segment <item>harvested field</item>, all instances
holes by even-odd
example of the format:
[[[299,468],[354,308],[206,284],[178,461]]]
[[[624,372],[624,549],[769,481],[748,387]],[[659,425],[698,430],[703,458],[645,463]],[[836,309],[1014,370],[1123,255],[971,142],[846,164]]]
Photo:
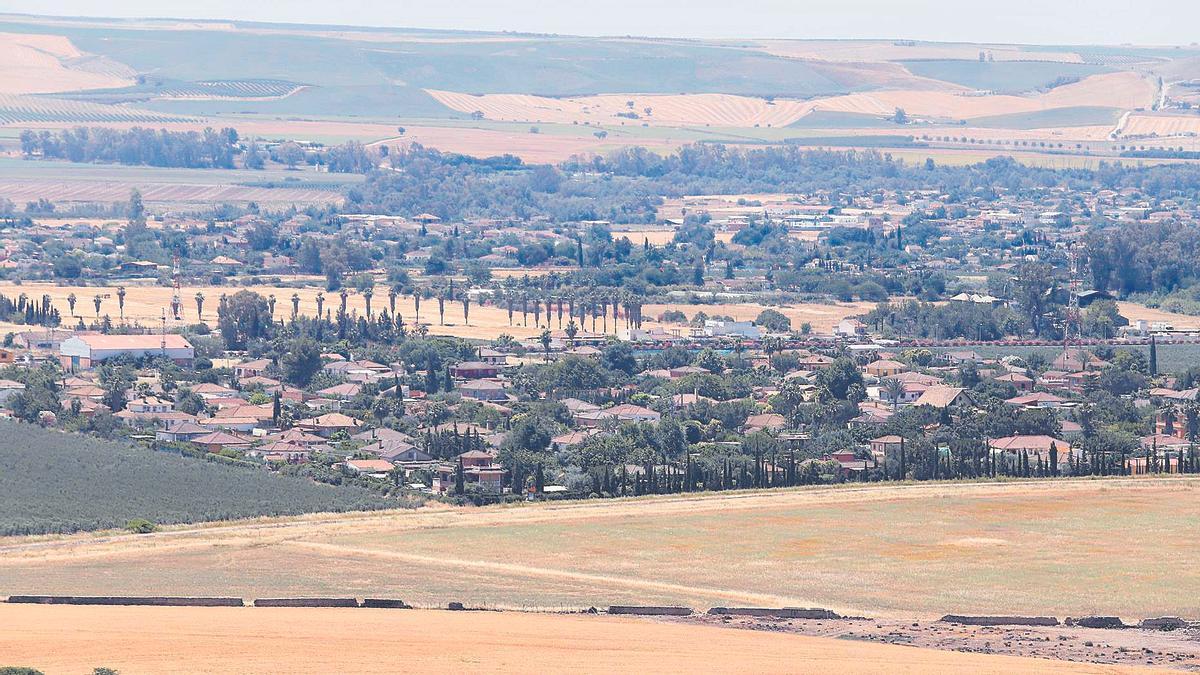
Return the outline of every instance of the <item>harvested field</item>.
[[[775,309],[791,319],[793,330],[799,330],[803,323],[810,323],[815,333],[828,333],[844,318],[866,313],[874,309],[877,303],[869,302],[855,302],[851,303],[829,304],[805,303],[782,306],[768,306],[755,303],[727,304],[648,304],[643,307],[643,312],[646,317],[657,317],[669,310],[680,311],[686,314],[689,318],[702,311],[710,316],[719,315],[731,316],[736,320],[753,320],[765,309]]]
[[[444,91],[429,91],[441,104],[463,113],[482,112],[487,119],[516,122],[622,124],[672,127],[707,126],[732,128],[787,127],[813,111],[835,112],[884,117],[903,107],[910,115],[956,120],[1049,110],[1058,108],[1105,107],[1127,110],[1150,105],[1157,91],[1152,81],[1131,71],[1096,75],[1037,95],[973,95],[966,90],[914,88],[875,91],[802,101],[778,98],[771,101],[753,97],[710,94],[651,95],[625,94],[556,98],[519,94],[474,95]]]
[[[470,309],[470,325],[464,324],[461,303],[446,303],[446,325],[438,325],[437,302],[429,299],[421,304],[420,321],[428,325],[430,334],[485,339],[494,339],[504,332],[520,338],[537,336],[542,330],[533,326],[509,326],[507,311],[498,307],[473,305]],[[217,304],[222,293],[231,294],[243,289],[254,291],[266,297],[273,294],[276,298],[275,318],[287,318],[291,312],[291,296],[295,293],[301,297],[300,314],[311,317],[316,311],[316,294],[322,290],[314,287],[299,288],[259,285],[221,287],[184,287],[182,291],[184,324],[197,323],[194,295],[201,291],[205,296],[203,320],[215,326]],[[103,287],[81,286],[61,286],[39,283],[15,284],[3,281],[0,285],[0,293],[15,296],[23,292],[33,297],[49,294],[54,304],[64,315],[64,323],[71,323],[68,310],[67,297],[73,293],[77,296],[76,315],[90,321],[97,318],[92,298],[97,294],[110,296],[102,300],[100,316],[109,315],[115,322],[120,315],[116,294],[116,283]],[[145,326],[158,326],[164,309],[169,307],[173,291],[168,287],[127,285],[124,318],[131,323],[139,323]],[[397,299],[397,310],[410,325],[416,316],[415,305],[411,296]],[[347,308],[352,314],[365,315],[365,298],[357,293],[348,297]],[[387,307],[387,288],[380,286],[372,299],[372,310],[379,311]],[[325,293],[324,310],[336,313],[340,300],[336,293]],[[520,324],[520,313],[515,319]]]
[[[570,123],[590,121],[595,124],[649,124],[657,126],[723,126],[728,127],[787,126],[807,113],[809,109],[803,101],[781,99],[770,102],[761,98],[721,94],[648,95],[640,94],[611,94],[572,98],[553,98],[519,94],[498,94],[476,95],[430,90],[429,94],[446,106],[463,113],[479,111],[489,120]],[[637,117],[626,118],[619,115],[633,115]]]
[[[1120,301],[1117,303],[1120,314],[1132,322],[1142,319],[1152,322],[1164,322],[1170,324],[1177,329],[1200,329],[1200,317],[1153,308],[1142,304],[1124,301]]]
[[[66,37],[55,35],[0,33],[0,94],[26,94],[123,87],[132,84],[132,72],[114,63],[107,67],[79,51]]]
[[[1122,72],[1091,76],[1073,84],[1058,87],[1046,93],[1032,96],[996,95],[966,95],[959,93],[903,90],[862,93],[817,100],[811,104],[813,110],[831,111],[888,116],[897,108],[903,108],[910,115],[955,119],[966,119],[1045,110],[1087,106],[1129,109],[1147,106],[1153,102],[1157,89],[1152,81],[1135,73]]]
[[[708,606],[821,606],[843,613],[885,617],[935,617],[946,613],[1051,615],[1200,616],[1199,568],[1183,564],[1200,543],[1200,478],[1041,481],[1024,483],[879,485],[476,509],[440,508],[399,513],[330,515],[170,530],[155,534],[0,540],[0,588],[12,594],[297,596],[310,595],[397,597],[426,608],[455,600],[471,605],[546,608],[633,604]]]
[[[652,246],[664,246],[673,240],[675,233],[674,229],[653,228],[655,229],[643,229],[617,230],[612,232],[613,239],[625,238],[635,245],[641,245],[646,241]]]
[[[1081,63],[1083,59],[1079,54],[1065,51],[1037,51],[1014,45],[986,45],[931,43],[917,43],[910,46],[897,44],[893,41],[851,40],[766,40],[759,43],[760,47],[768,53],[794,58],[847,62],[901,61],[907,60],[950,59],[975,60],[981,51],[991,54],[995,61],[1050,61],[1066,63]]]
[[[0,196],[19,204],[45,198],[58,204],[126,202],[132,189],[139,189],[148,207],[155,212],[175,208],[205,209],[226,202],[243,203],[255,201],[265,208],[284,208],[294,204],[300,207],[340,202],[343,198],[339,188],[362,180],[361,176],[304,172],[166,168],[7,159],[0,159]],[[299,187],[274,187],[296,181]]]
[[[323,673],[340,672],[373,673],[416,672],[795,672],[799,663],[807,670],[829,673],[995,673],[1114,673],[1112,667],[1000,656],[939,651],[692,624],[605,616],[554,615],[373,609],[104,607],[0,605],[0,619],[7,628],[0,634],[0,651],[5,663],[34,666],[50,674],[88,672],[101,665],[128,675],[143,673]]]
[[[534,325],[531,312],[526,326],[518,310],[511,326],[506,308],[474,303],[469,308],[469,322],[464,322],[461,302],[445,303],[445,325],[440,324],[435,299],[421,303],[420,322],[427,325],[430,334],[492,340],[504,333],[521,338],[536,337],[546,326],[547,317],[543,315],[541,328]],[[66,299],[73,293],[77,299],[75,315],[89,322],[97,317],[92,298],[102,294],[100,316],[108,315],[115,321],[121,317],[116,295],[117,282],[101,286],[69,286],[38,282],[0,282],[0,293],[14,297],[22,293],[38,298],[46,293],[64,316],[64,323],[73,324]],[[182,291],[184,324],[197,322],[195,295],[200,291],[205,297],[203,321],[214,324],[219,296],[245,289],[276,298],[275,317],[280,320],[291,315],[291,295],[300,295],[300,314],[311,317],[316,311],[316,294],[322,290],[314,286],[300,288],[263,285],[186,287]],[[874,308],[875,303],[857,302],[831,305],[808,303],[773,308],[791,318],[797,331],[804,322],[811,323],[815,332],[827,332],[843,318],[867,312]],[[164,308],[169,308],[173,291],[170,287],[126,284],[124,317],[127,322],[158,327]],[[645,304],[646,327],[657,325],[656,318],[669,309],[683,311],[690,317],[699,312],[728,315],[741,320],[754,319],[766,306],[754,303],[703,305],[705,304]],[[411,296],[397,297],[396,309],[410,325],[416,317],[416,307]],[[495,276],[536,276],[552,272],[553,268],[539,269],[500,269]],[[366,314],[365,297],[353,292],[347,299],[348,312],[359,315]],[[372,309],[377,312],[388,307],[387,286],[378,286],[372,299]],[[324,310],[336,313],[340,300],[338,293],[325,293]],[[609,321],[609,333],[614,335],[623,324],[615,326]],[[643,234],[636,234],[634,242],[640,245]],[[557,318],[549,327],[558,329]],[[603,327],[597,321],[597,331]]]
[[[451,126],[408,127],[404,136],[385,140],[379,143],[395,147],[417,142],[444,151],[482,157],[512,154],[532,163],[560,162],[579,154],[605,154],[622,146],[639,145],[657,152],[672,151],[684,143],[683,139],[641,137],[625,139],[608,138],[603,140],[595,137],[586,127],[576,134],[531,133],[528,128],[508,130]]]
[[[1177,136],[1194,136],[1200,133],[1200,115],[1139,114],[1135,113],[1129,117],[1122,131],[1122,137]]]
[[[131,190],[135,188],[141,191],[145,203],[154,207],[168,205],[180,207],[205,208],[214,204],[255,202],[266,208],[282,208],[288,205],[304,206],[340,203],[343,195],[335,191],[283,188],[262,188],[227,185],[146,183],[140,184],[92,181],[17,180],[0,180],[0,194],[17,204],[45,198],[57,204],[127,202]]]

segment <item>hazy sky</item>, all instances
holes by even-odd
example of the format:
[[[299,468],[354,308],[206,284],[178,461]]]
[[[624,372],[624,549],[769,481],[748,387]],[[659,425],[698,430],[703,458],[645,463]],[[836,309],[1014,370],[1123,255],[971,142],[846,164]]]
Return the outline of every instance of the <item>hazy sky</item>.
[[[563,0],[253,0],[114,0],[102,3],[91,0],[0,0],[0,11],[66,15],[230,19],[283,22],[522,31],[590,35],[649,35],[678,37],[905,38],[928,40],[1084,44],[1189,44],[1199,39],[1200,0],[790,0],[592,0],[586,3]]]

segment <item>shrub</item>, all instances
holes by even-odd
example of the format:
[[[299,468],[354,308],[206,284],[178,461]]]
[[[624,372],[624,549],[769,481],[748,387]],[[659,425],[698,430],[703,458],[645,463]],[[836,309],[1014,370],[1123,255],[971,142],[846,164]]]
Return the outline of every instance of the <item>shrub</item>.
[[[125,529],[136,534],[146,534],[154,532],[158,529],[157,525],[151,521],[144,519],[130,519],[125,525]]]

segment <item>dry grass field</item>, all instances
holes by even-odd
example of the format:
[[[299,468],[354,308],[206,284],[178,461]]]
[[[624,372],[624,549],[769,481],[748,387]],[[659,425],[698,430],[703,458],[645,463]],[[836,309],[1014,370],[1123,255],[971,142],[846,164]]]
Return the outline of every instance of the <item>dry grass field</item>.
[[[506,308],[474,303],[470,306],[469,321],[464,321],[461,302],[446,302],[444,325],[440,323],[436,300],[423,300],[418,320],[427,326],[430,334],[493,340],[503,333],[522,338],[537,337],[547,325],[547,317],[543,314],[541,327],[535,326],[532,312],[525,325],[518,310],[511,326]],[[77,297],[75,315],[89,322],[97,318],[94,302],[95,295],[102,295],[100,315],[120,321],[116,283],[105,286],[69,286],[35,282],[22,283],[0,282],[0,293],[14,298],[23,292],[34,299],[49,294],[53,303],[64,315],[64,323],[72,326],[76,320],[69,315],[67,297],[73,294]],[[198,319],[194,297],[198,291],[205,295],[203,321],[214,324],[220,295],[245,289],[276,298],[275,315],[278,320],[290,317],[292,294],[300,295],[300,315],[315,315],[317,287],[296,288],[265,285],[217,287],[186,287],[182,289],[184,324],[196,323]],[[169,287],[128,285],[126,289],[124,321],[156,328],[160,325],[163,310],[169,307],[173,291]],[[875,303],[858,302],[829,305],[806,303],[774,308],[791,318],[795,329],[805,322],[811,323],[815,332],[827,332],[843,318],[871,311]],[[699,312],[732,316],[740,320],[754,319],[766,306],[755,304],[649,304],[644,307],[645,327],[657,325],[656,318],[668,309],[682,311],[690,318]],[[409,324],[418,318],[412,296],[397,297],[396,309]],[[372,310],[377,312],[388,307],[387,286],[378,286],[372,298]],[[365,297],[355,292],[347,298],[349,312],[366,315]],[[338,293],[325,293],[324,310],[336,314],[340,301]],[[495,276],[536,276],[550,271],[502,270]],[[623,325],[614,326],[611,319],[608,323],[609,334],[615,334]],[[558,326],[556,315],[549,327],[556,330]],[[639,244],[644,233],[634,235]],[[597,331],[603,327],[598,320]]]
[[[445,325],[439,325],[436,300],[426,300],[421,303],[419,318],[421,323],[428,324],[429,334],[485,339],[493,339],[505,333],[521,338],[537,336],[542,330],[532,325],[533,317],[529,316],[530,326],[520,325],[520,314],[515,315],[517,325],[509,326],[507,311],[499,307],[470,305],[469,322],[464,322],[461,303],[446,303]],[[296,293],[301,297],[300,314],[313,317],[317,309],[316,296],[321,290],[315,287],[296,288],[262,285],[217,287],[186,287],[182,289],[184,324],[197,323],[195,296],[198,291],[205,295],[203,320],[214,326],[220,294],[232,294],[242,290],[251,290],[265,297],[276,296],[275,318],[284,320],[291,315],[291,296]],[[81,286],[61,286],[50,284],[0,282],[0,293],[14,297],[23,292],[36,299],[47,293],[64,315],[64,323],[73,323],[68,311],[67,297],[73,293],[77,296],[76,315],[89,322],[97,318],[93,298],[98,294],[109,297],[102,298],[100,316],[109,315],[115,322],[120,320],[116,283],[103,287]],[[124,314],[125,321],[157,328],[160,324],[163,310],[169,307],[173,291],[170,287],[129,285],[127,289]],[[397,298],[396,309],[409,325],[418,318],[412,296]],[[347,306],[349,312],[366,315],[365,297],[355,292],[348,297]],[[372,309],[377,312],[388,307],[387,287],[379,286],[372,299]],[[336,314],[340,301],[338,293],[325,293],[324,310]]]
[[[989,52],[996,61],[1052,61],[1068,63],[1079,63],[1083,61],[1079,54],[1065,51],[1035,51],[1012,45],[991,45],[922,43],[914,45],[897,45],[895,41],[873,40],[763,40],[757,46],[768,53],[795,58],[853,63],[887,61],[945,59],[965,60],[975,60],[981,50]]]
[[[668,310],[681,311],[690,318],[702,311],[710,316],[719,315],[730,316],[737,320],[753,320],[765,309],[773,309],[782,313],[790,319],[794,330],[799,330],[804,323],[810,323],[815,333],[828,333],[844,318],[866,313],[875,308],[876,302],[853,302],[833,304],[803,303],[783,306],[767,306],[755,303],[723,304],[648,304],[643,307],[643,312],[646,317],[658,317]]]
[[[1035,95],[977,95],[939,83],[939,87],[905,87],[807,100],[772,99],[718,94],[643,95],[635,94],[612,94],[567,98],[555,98],[521,94],[497,94],[475,95],[445,91],[428,91],[438,102],[462,113],[481,112],[488,120],[569,124],[621,124],[669,127],[786,127],[814,111],[853,113],[884,118],[901,107],[910,115],[957,120],[1085,106],[1109,107],[1130,110],[1151,105],[1158,89],[1152,80],[1133,71],[1094,75]],[[636,114],[635,120],[618,116]]]
[[[299,207],[340,203],[344,198],[338,191],[288,188],[266,188],[231,185],[172,183],[150,182],[133,182],[88,180],[14,179],[0,180],[0,194],[18,204],[45,198],[57,204],[86,203],[116,203],[128,200],[131,189],[139,189],[146,203],[159,207],[171,206],[197,209],[224,203],[246,204],[253,201],[266,208],[285,208],[292,204]]]
[[[1163,137],[1194,136],[1200,133],[1200,115],[1132,114],[1121,132],[1127,137],[1145,137],[1156,136]],[[1194,149],[1188,145],[1187,150]]]
[[[1003,675],[1014,672],[1042,675],[1134,672],[1124,668],[992,655],[972,654],[775,633],[604,616],[350,609],[104,607],[0,605],[0,665],[32,665],[51,675],[84,673],[102,665],[126,674],[234,673],[557,672],[601,673],[624,672],[694,673],[699,672],[820,672],[835,675],[858,673],[973,673]]]
[[[1200,543],[1200,479],[1114,479],[1022,483],[859,486],[477,509],[429,508],[417,512],[329,515],[174,529],[147,536],[93,534],[0,541],[0,588],[9,593],[233,595],[247,597],[321,595],[396,597],[427,608],[455,601],[490,607],[563,608],[629,603],[680,604],[701,608],[718,605],[814,606],[877,617],[933,617],[949,612],[1047,615],[1200,616],[1200,569],[1187,563]]]
[[[1088,77],[1078,82],[1058,87],[1048,92],[1031,96],[997,95],[965,95],[960,92],[941,92],[921,90],[897,90],[855,94],[815,100],[811,105],[813,110],[844,112],[885,116],[902,107],[910,115],[963,119],[1082,106],[1099,106],[1126,109],[1149,106],[1153,102],[1157,89],[1150,79],[1132,72],[1121,72]]]
[[[66,37],[55,35],[0,33],[0,93],[11,94],[26,94],[123,87],[132,84],[131,73],[110,72],[81,65],[84,55]]]
[[[1152,322],[1167,322],[1177,329],[1200,328],[1200,317],[1172,312],[1148,307],[1142,304],[1124,301],[1117,302],[1120,314],[1132,322],[1142,319]]]

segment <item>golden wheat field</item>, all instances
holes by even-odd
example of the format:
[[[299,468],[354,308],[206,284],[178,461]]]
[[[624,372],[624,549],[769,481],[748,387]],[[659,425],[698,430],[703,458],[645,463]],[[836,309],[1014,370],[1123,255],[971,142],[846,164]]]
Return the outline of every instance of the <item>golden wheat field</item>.
[[[831,674],[888,673],[1089,674],[1128,672],[1132,669],[1003,656],[952,652],[824,638],[605,616],[311,608],[205,608],[0,605],[0,663],[37,667],[50,675],[86,673],[101,665],[126,675],[213,673],[577,672],[746,673],[822,672]]]

